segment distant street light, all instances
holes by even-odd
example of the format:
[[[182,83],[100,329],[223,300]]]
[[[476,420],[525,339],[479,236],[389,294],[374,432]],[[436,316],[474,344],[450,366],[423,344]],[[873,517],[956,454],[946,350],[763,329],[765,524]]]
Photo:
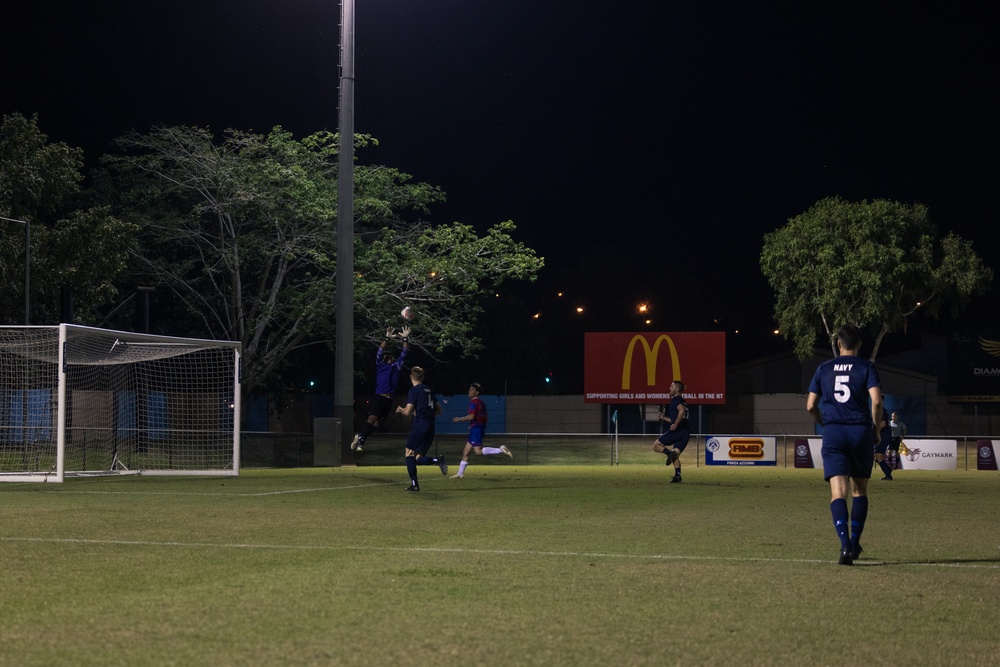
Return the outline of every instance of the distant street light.
[[[30,324],[30,224],[26,221],[4,217],[0,217],[0,220],[17,223],[24,225],[24,305],[24,325]]]

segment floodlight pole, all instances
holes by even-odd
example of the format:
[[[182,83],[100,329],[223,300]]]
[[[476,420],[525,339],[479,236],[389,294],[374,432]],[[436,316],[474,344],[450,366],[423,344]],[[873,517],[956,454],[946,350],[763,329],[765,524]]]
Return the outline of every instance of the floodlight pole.
[[[30,224],[26,221],[4,217],[0,217],[1,220],[18,223],[24,225],[24,243],[25,247],[24,254],[24,325],[30,324]]]
[[[354,317],[354,226],[353,222],[354,204],[354,155],[353,146],[354,124],[354,41],[355,23],[354,0],[341,0],[342,13],[341,24],[338,183],[335,363],[334,414],[340,421],[341,461],[350,456],[349,444],[353,434]]]

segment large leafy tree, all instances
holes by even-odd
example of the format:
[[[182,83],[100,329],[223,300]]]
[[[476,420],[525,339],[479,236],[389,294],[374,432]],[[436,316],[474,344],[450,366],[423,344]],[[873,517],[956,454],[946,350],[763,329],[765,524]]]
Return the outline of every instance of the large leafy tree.
[[[71,288],[78,321],[92,325],[99,316],[99,308],[115,300],[117,293],[114,282],[126,267],[136,227],[113,217],[106,207],[85,206],[81,197],[83,151],[60,142],[51,143],[39,129],[37,116],[28,118],[20,114],[3,116],[0,126],[0,216],[25,221],[30,225],[30,279],[32,296],[31,321],[36,324],[51,324],[59,321],[60,290]],[[23,309],[24,227],[3,220],[0,224],[0,277],[5,284],[19,287],[0,291],[0,311],[4,322],[20,322]]]
[[[337,168],[338,135],[322,132],[298,139],[278,126],[266,135],[230,130],[220,140],[204,127],[157,127],[145,134],[133,133],[118,141],[124,154],[104,157],[109,170],[104,183],[115,210],[141,224],[141,250],[136,254],[138,279],[171,290],[181,307],[172,322],[184,333],[242,341],[245,362],[244,385],[250,391],[273,383],[292,354],[306,346],[332,340],[335,323]],[[481,236],[466,225],[432,226],[420,218],[444,193],[384,165],[356,167],[355,273],[356,331],[371,338],[398,321],[403,304],[415,307],[421,319],[412,343],[435,355],[455,345],[471,353],[479,344],[473,327],[486,295],[507,279],[533,279],[543,262],[533,251],[512,239],[513,223],[500,223]],[[359,150],[375,142],[368,136],[356,137]]]
[[[873,331],[876,340],[871,356],[873,360],[885,335],[905,328],[910,317],[919,311],[936,318],[948,303],[954,316],[973,294],[984,292],[994,275],[975,253],[971,243],[950,232],[942,238],[923,204],[908,205],[886,200],[851,202],[836,197],[824,199],[764,237],[761,268],[776,294],[775,317],[785,336],[793,341],[800,360],[812,355],[818,332],[824,332],[833,349],[833,336],[837,327],[848,323]]]

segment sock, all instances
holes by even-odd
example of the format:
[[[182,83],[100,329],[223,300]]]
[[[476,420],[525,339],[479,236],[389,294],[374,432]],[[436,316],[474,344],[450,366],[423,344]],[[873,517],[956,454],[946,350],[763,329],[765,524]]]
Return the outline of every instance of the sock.
[[[410,456],[405,458],[407,470],[409,474],[411,481],[412,486],[418,486],[417,477],[417,468],[416,457]]]
[[[459,475],[464,475],[465,470],[468,465],[468,461],[462,460],[460,464],[458,472]]]
[[[842,550],[850,547],[850,542],[847,503],[845,499],[839,498],[832,501],[830,507],[836,532],[841,541]]]
[[[681,476],[681,466],[678,462],[675,466],[675,475],[677,476]]]
[[[365,423],[359,436],[359,443],[364,443],[367,437],[374,431],[375,427],[371,423],[365,422]]]
[[[879,462],[880,467],[886,477],[892,477],[892,469],[890,465],[884,460]]]
[[[439,463],[439,459],[435,457],[434,458],[423,455],[415,459],[416,465],[426,465],[437,464]]]
[[[497,455],[502,453],[502,450],[500,448],[490,447],[483,447],[482,450],[484,455]]]
[[[853,550],[856,551],[859,545],[861,535],[863,531],[868,511],[868,500],[867,496],[858,496],[853,498],[850,516],[851,536],[851,545]]]

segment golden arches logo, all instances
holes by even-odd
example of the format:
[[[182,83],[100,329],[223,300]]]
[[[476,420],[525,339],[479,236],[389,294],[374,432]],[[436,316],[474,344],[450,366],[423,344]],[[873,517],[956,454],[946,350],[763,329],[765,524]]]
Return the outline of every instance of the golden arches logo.
[[[631,388],[631,374],[632,358],[636,343],[640,343],[645,353],[647,385],[653,387],[656,383],[656,366],[660,345],[666,341],[669,350],[672,367],[675,375],[671,380],[681,380],[681,373],[677,351],[672,339],[666,334],[659,335],[651,348],[644,336],[637,334],[632,339],[629,344],[625,355],[622,376],[622,389],[627,390]]]

